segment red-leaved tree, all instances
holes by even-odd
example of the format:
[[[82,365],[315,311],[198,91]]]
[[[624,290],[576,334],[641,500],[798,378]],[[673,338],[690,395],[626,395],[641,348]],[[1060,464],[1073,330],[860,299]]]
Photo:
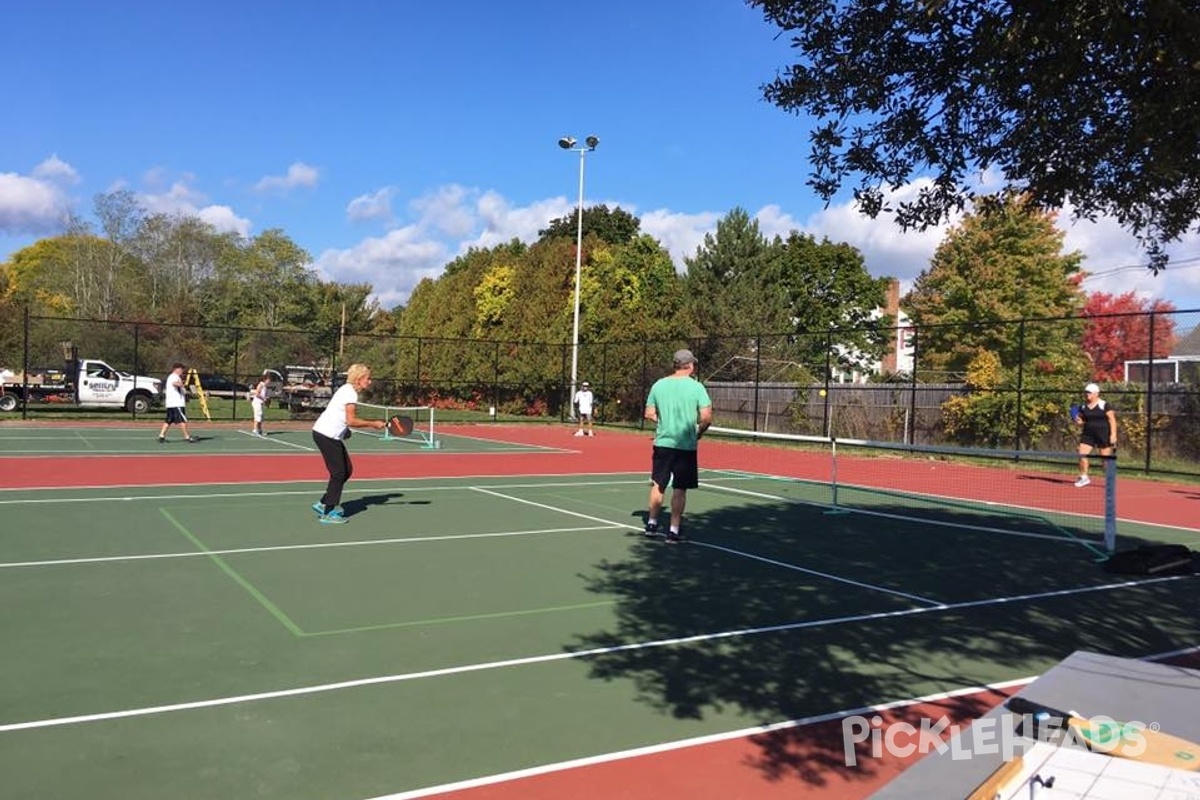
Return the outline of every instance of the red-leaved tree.
[[[1116,296],[1101,292],[1088,294],[1082,314],[1088,318],[1082,346],[1093,362],[1093,379],[1099,381],[1124,381],[1124,365],[1127,360],[1147,360],[1151,355],[1151,312],[1154,312],[1153,337],[1153,357],[1159,360],[1169,355],[1176,341],[1174,320],[1170,313],[1176,310],[1172,302],[1161,300],[1147,301],[1129,292]]]

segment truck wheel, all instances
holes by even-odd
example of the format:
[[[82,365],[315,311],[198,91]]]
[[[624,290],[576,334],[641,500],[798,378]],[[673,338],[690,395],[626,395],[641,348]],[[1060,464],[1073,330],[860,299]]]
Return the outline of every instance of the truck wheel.
[[[149,397],[142,393],[137,393],[130,396],[126,402],[126,409],[131,413],[142,415],[148,413],[151,407],[151,402]]]
[[[16,410],[19,404],[17,396],[12,394],[6,394],[4,395],[0,395],[0,411],[7,412],[11,412]]]

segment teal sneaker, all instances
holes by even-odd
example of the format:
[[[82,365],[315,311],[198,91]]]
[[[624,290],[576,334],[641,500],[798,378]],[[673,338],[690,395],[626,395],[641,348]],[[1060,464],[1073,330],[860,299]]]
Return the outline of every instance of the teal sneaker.
[[[318,517],[322,518],[326,516],[326,509],[323,503],[322,504],[320,501],[313,503],[311,507],[313,511],[317,513]]]
[[[345,518],[343,510],[340,508],[335,508],[320,518],[320,522],[328,524],[344,524],[349,521]]]

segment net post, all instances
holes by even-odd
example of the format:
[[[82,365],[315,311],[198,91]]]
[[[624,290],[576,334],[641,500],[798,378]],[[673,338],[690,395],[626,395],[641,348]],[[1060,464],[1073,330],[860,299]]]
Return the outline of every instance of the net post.
[[[427,448],[432,449],[440,448],[440,442],[435,435],[435,420],[434,422],[435,411],[434,406],[430,405],[429,410],[429,424],[428,439],[426,445]]]
[[[838,492],[839,488],[838,483],[837,456],[837,442],[836,437],[829,437],[831,457],[831,497],[832,507],[825,510],[824,513],[828,515],[848,513],[847,510],[840,507],[838,499]]]
[[[1109,553],[1115,552],[1116,546],[1116,495],[1117,473],[1117,457],[1114,449],[1113,454],[1104,458],[1105,470],[1105,545]]]

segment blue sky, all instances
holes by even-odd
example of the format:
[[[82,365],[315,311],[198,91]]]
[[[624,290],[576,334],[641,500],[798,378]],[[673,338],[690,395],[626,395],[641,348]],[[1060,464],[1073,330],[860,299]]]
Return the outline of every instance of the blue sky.
[[[447,4],[373,0],[338,4],[313,0],[186,3],[45,0],[8,7],[0,68],[5,76],[5,124],[0,127],[0,258],[57,231],[67,211],[89,218],[95,193],[128,188],[149,210],[196,214],[220,228],[248,235],[279,227],[312,255],[315,268],[327,279],[371,282],[385,308],[404,302],[412,288],[467,248],[520,239],[531,242],[550,219],[572,213],[577,202],[579,157],[556,146],[559,136],[599,136],[602,144],[586,160],[585,202],[623,206],[671,251],[679,268],[720,218],[737,206],[757,217],[768,236],[796,230],[856,245],[873,275],[899,277],[907,286],[926,265],[944,232],[902,233],[888,221],[859,218],[845,198],[825,208],[807,186],[808,121],[766,104],[758,88],[789,62],[788,41],[739,0],[624,0],[574,5],[528,0],[468,0]],[[1140,268],[1146,257],[1111,220],[1072,225],[1064,218],[1068,247],[1086,253],[1087,289],[1168,298],[1180,308],[1200,308],[1200,236],[1192,235],[1171,250],[1177,262],[1157,279]]]

